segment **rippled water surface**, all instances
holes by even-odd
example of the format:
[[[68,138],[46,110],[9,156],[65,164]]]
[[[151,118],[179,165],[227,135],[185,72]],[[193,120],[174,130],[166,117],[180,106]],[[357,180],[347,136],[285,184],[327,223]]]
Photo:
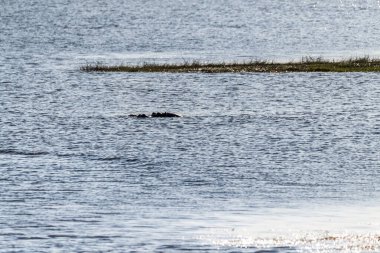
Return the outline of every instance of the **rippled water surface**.
[[[293,60],[305,55],[336,58],[348,56],[380,55],[380,5],[378,1],[242,1],[68,1],[0,1],[0,252],[280,252],[380,252],[380,73],[185,74],[87,73],[79,71],[80,66],[99,61],[106,64],[123,63],[201,61],[242,61],[250,59]],[[155,111],[170,111],[182,114],[182,118],[140,119],[127,117],[132,113],[149,113]]]

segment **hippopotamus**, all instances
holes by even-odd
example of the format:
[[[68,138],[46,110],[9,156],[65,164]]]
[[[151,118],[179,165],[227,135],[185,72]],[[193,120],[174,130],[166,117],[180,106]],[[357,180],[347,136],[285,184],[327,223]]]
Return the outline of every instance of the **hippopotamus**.
[[[151,117],[180,117],[180,115],[174,113],[166,112],[161,113],[159,112],[153,112],[151,115]]]
[[[167,112],[154,112],[150,115],[144,114],[132,114],[128,115],[131,117],[142,118],[148,118],[150,117],[155,118],[172,117],[182,117],[178,114]]]
[[[132,117],[143,118],[147,118],[150,117],[145,114],[136,114],[138,115],[130,114],[132,115],[128,115]]]

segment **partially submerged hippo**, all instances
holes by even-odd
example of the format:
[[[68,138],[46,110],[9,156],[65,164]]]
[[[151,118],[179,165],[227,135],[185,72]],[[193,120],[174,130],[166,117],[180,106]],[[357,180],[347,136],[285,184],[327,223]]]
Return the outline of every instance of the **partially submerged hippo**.
[[[179,115],[174,113],[166,112],[161,113],[159,112],[153,112],[151,115],[151,117],[182,117]]]
[[[154,112],[150,115],[142,114],[132,114],[128,115],[131,117],[142,118],[146,118],[150,117],[154,118],[154,117],[158,118],[167,117],[182,117],[178,114],[167,112]]]

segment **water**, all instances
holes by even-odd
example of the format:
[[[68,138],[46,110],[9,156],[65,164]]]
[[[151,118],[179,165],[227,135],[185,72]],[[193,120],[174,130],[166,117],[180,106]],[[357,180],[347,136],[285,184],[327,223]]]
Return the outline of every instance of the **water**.
[[[293,60],[305,55],[338,58],[347,56],[380,55],[379,26],[380,3],[376,1],[206,1],[50,1],[1,1],[0,13],[0,252],[280,252],[380,252],[380,152],[380,75],[376,73],[191,74],[82,73],[79,66],[99,61],[103,63],[180,62],[184,60],[219,61],[243,61],[248,59]],[[170,111],[182,114],[183,118],[142,120],[127,117],[131,113],[149,113],[155,111]]]

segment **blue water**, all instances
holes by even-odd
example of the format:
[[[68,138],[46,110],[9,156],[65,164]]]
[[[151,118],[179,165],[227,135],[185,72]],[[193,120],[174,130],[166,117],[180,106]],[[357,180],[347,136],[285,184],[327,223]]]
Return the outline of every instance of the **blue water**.
[[[1,1],[0,23],[0,252],[288,252],[380,252],[380,74],[374,73],[190,74],[138,73],[86,73],[79,70],[80,66],[90,63],[118,64],[122,63],[202,61],[243,61],[253,59],[296,60],[303,56],[321,56],[334,59],[350,56],[380,56],[380,1],[228,1],[52,1]],[[132,113],[150,113],[156,111],[169,111],[183,114],[182,118],[140,119],[127,117]]]

